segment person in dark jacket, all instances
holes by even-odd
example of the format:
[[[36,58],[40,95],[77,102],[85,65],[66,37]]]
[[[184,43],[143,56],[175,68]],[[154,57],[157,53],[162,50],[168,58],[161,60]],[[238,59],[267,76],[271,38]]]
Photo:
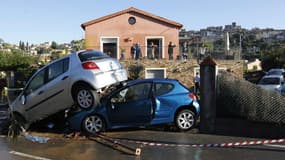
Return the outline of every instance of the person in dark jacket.
[[[139,43],[137,43],[135,47],[136,49],[136,54],[135,59],[138,60],[140,58],[141,54],[141,48]]]
[[[134,43],[131,47],[131,58],[134,59],[135,59],[136,53],[136,45]]]
[[[168,50],[169,60],[173,60],[173,51],[176,46],[177,45],[175,45],[170,41],[168,46]]]
[[[195,91],[194,93],[196,94],[200,93],[200,77],[198,72],[197,72],[195,77],[194,77]]]

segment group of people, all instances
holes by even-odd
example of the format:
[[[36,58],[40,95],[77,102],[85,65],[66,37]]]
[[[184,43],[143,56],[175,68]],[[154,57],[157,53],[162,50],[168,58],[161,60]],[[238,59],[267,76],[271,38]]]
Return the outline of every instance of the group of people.
[[[155,45],[152,41],[148,47],[147,54],[147,58],[152,59],[159,59],[161,58],[158,52],[157,51],[158,46],[156,45]],[[141,47],[139,43],[136,43],[131,46],[131,58],[137,60],[141,57]],[[168,49],[168,58],[169,60],[173,60],[173,56],[174,48],[177,46],[175,45],[171,42],[169,42]]]
[[[139,43],[135,43],[137,44],[133,44],[131,47],[131,58],[134,59],[138,60],[141,56],[141,48]]]

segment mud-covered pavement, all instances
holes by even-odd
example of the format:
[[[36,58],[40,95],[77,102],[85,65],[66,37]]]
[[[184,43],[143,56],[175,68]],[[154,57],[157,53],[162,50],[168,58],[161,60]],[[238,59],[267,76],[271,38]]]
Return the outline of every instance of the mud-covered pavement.
[[[204,134],[199,133],[198,127],[188,132],[178,132],[159,126],[148,128],[138,128],[114,130],[102,133],[109,137],[114,138],[119,142],[131,148],[141,148],[141,153],[139,156],[131,155],[108,146],[89,139],[84,135],[79,133],[67,132],[63,127],[64,124],[62,120],[57,120],[61,122],[50,128],[46,127],[48,123],[39,123],[34,125],[28,133],[31,135],[49,138],[46,143],[39,143],[30,141],[23,136],[20,136],[14,141],[10,139],[3,133],[0,137],[0,160],[31,160],[35,159],[42,160],[79,160],[83,159],[88,160],[103,160],[107,159],[126,160],[141,159],[145,160],[152,159],[159,159],[168,160],[177,159],[198,160],[217,159],[221,160],[236,159],[256,159],[260,160],[275,159],[282,159],[285,155],[285,143],[267,144],[220,148],[218,147],[193,147],[192,144],[219,144],[231,142],[256,141],[260,138],[246,138],[253,137],[250,133],[257,135],[258,131],[263,133],[262,139],[267,137],[273,138],[279,134],[278,138],[285,138],[281,136],[284,130],[279,127],[279,131],[275,128],[271,126],[267,127],[261,124],[255,129],[258,125],[252,124],[243,125],[240,121],[228,121],[228,119],[219,119],[224,123],[218,122],[223,125],[217,126],[217,130],[232,136],[224,136]],[[3,125],[6,117],[1,116],[4,118],[0,120],[0,124]],[[276,133],[271,137],[268,134],[273,132]],[[186,145],[190,144],[190,146],[178,146],[182,144]],[[174,146],[160,145],[162,144],[169,144]],[[141,142],[135,144],[133,141]],[[248,133],[248,135],[243,134]],[[237,135],[242,135],[242,137]]]
[[[123,143],[134,148],[138,147],[141,148],[141,155],[139,156],[130,155],[88,139],[83,136],[68,138],[65,137],[61,134],[32,132],[31,134],[51,138],[47,143],[35,143],[28,140],[23,137],[19,137],[16,142],[9,141],[5,136],[1,136],[0,141],[0,155],[1,159],[10,160],[41,159],[46,160],[50,159],[65,160],[78,160],[83,159],[90,160],[94,159],[98,160],[103,159],[114,159],[118,160],[135,159],[183,159],[192,160],[217,159],[221,160],[236,159],[278,159],[285,156],[284,144],[262,145],[251,146],[222,148],[192,147],[168,147],[144,145],[126,142]],[[188,132],[182,133],[176,132],[160,131],[145,129],[133,129],[135,130],[114,131],[104,133],[109,137],[143,141],[154,141],[159,143],[182,144],[204,144],[213,143],[236,142],[254,140],[255,139],[240,137],[234,137],[211,135],[207,135]]]

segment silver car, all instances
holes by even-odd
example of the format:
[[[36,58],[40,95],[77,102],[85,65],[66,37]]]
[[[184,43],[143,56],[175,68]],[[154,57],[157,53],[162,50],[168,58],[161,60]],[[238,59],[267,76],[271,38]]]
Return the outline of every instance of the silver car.
[[[280,68],[272,68],[274,69],[270,69],[267,73],[267,75],[280,75],[284,76],[285,72],[285,70]]]
[[[91,50],[87,50],[74,53],[72,53],[45,66],[37,71],[30,79],[22,92],[11,105],[10,110],[16,118],[21,118],[22,121],[28,124],[35,121],[40,120],[65,109],[75,106],[84,109],[89,109],[98,105],[100,92],[112,85],[120,83],[127,80],[127,72],[117,59],[112,58],[99,51]]]
[[[276,89],[280,88],[283,83],[284,83],[284,79],[282,75],[267,75],[265,76],[261,79],[257,85],[267,90],[276,91]]]

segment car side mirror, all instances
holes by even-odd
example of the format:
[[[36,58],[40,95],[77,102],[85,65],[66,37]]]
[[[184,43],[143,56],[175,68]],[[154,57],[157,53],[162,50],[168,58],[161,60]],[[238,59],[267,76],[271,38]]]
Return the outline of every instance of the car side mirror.
[[[23,93],[23,95],[21,95],[21,104],[24,105],[26,104],[26,97]]]

